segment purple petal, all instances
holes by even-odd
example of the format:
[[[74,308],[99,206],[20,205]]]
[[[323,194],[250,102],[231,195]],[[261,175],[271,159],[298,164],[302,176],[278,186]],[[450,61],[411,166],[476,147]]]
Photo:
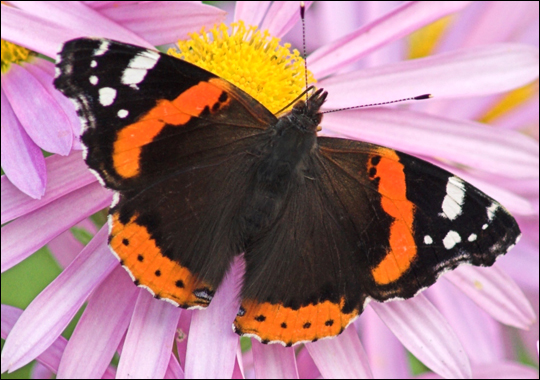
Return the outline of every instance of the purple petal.
[[[101,229],[76,259],[44,290],[34,299],[17,322],[6,340],[2,354],[2,369],[13,371],[24,366],[46,350],[57,339],[92,291],[118,264],[116,259],[111,253],[106,243],[108,233],[106,227]]]
[[[238,337],[232,330],[232,324],[240,306],[238,295],[238,284],[241,280],[243,272],[243,266],[241,260],[236,260],[222,283],[218,289],[210,305],[206,310],[194,310],[191,323],[188,339],[185,368],[185,378],[230,378],[233,373],[237,353]]]
[[[238,345],[237,352],[237,354],[235,362],[235,365],[233,370],[232,379],[243,379],[245,378],[242,359],[242,354],[241,349]]]
[[[333,73],[384,45],[403,37],[420,28],[444,16],[460,10],[469,4],[469,2],[454,2],[450,1],[428,2],[414,1],[405,3],[391,12],[348,35],[336,41],[317,50],[308,57],[308,65],[315,77],[321,78]]]
[[[260,28],[262,30],[268,30],[271,35],[279,38],[285,35],[300,19],[300,7],[298,2],[280,1],[275,1],[271,6]],[[305,7],[306,11],[312,5],[313,1],[305,1]]]
[[[47,247],[54,257],[61,268],[67,267],[76,257],[84,247],[84,246],[74,235],[71,230],[67,230],[52,240],[47,245]],[[84,229],[94,235],[97,231],[96,225],[89,219],[85,219],[73,227]]]
[[[177,357],[172,353],[171,352],[170,357],[170,358],[166,372],[164,376],[165,379],[182,379],[186,376],[184,376],[184,372],[179,363]]]
[[[432,156],[445,159],[492,173],[513,178],[538,178],[539,167],[538,158],[538,144],[534,140],[514,131],[496,130],[483,124],[466,121],[459,121],[401,109],[382,108],[339,112],[325,115],[322,125],[324,133],[338,133],[344,137],[371,142],[414,154]]]
[[[44,365],[39,362],[38,362],[33,365],[30,376],[31,379],[49,379],[53,378],[55,374],[48,368]]]
[[[531,125],[535,125],[538,124],[539,114],[538,106],[539,102],[538,92],[537,94],[519,106],[509,111],[491,122],[490,124],[507,129],[521,129]]]
[[[507,274],[496,266],[491,268],[483,268],[464,266],[461,267],[452,272],[447,274],[445,277],[466,294],[476,303],[493,317],[497,320],[505,324],[519,328],[526,329],[535,321],[536,317],[533,309],[525,296],[521,290]]]
[[[409,378],[411,375],[409,368],[409,361],[405,350],[403,346],[396,337],[381,320],[375,313],[372,308],[366,308],[356,323],[359,327],[360,335],[362,338],[362,342],[368,356],[374,378],[381,379],[396,379]]]
[[[170,359],[176,328],[181,310],[170,303],[155,299],[148,291],[140,291],[135,305],[135,309],[128,330],[118,366],[117,378],[164,378]]]
[[[69,120],[73,135],[73,140],[72,149],[81,150],[82,148],[80,141],[81,123],[76,111],[73,103],[64,95],[53,86],[53,79],[55,76],[55,64],[46,60],[37,58],[30,64],[26,64],[25,67],[36,77],[55,99],[59,108],[63,110],[64,113]]]
[[[503,92],[520,87],[538,78],[538,49],[527,45],[511,44],[498,44],[453,52],[371,68],[350,73],[334,76],[320,82],[320,86],[329,92],[330,96],[325,108],[335,108],[377,103],[431,93],[435,99],[478,96]]]
[[[184,310],[181,314],[177,329],[178,333],[177,342],[176,341],[177,354],[180,364],[184,370],[185,368],[185,362],[187,349],[187,345],[188,341],[187,337],[190,330],[191,320],[193,310]]]
[[[308,351],[304,346],[298,354],[296,360],[300,379],[315,379],[322,378],[322,376],[311,356]]]
[[[4,207],[10,207],[4,202],[11,202],[6,196],[11,192],[4,193],[4,189],[12,188],[11,193],[19,193],[20,197],[28,199],[27,195],[33,198],[41,198],[45,192],[45,188],[47,180],[45,160],[41,151],[28,135],[18,120],[2,89],[1,92],[1,114],[2,124],[0,141],[1,145],[1,165],[7,177],[2,176],[2,224],[5,223],[4,218]],[[26,194],[20,193],[18,189]]]
[[[435,372],[446,378],[471,378],[471,370],[468,358],[455,333],[445,319],[429,301],[421,294],[406,301],[395,301],[383,305],[375,302],[369,304],[388,327],[411,353]]]
[[[54,98],[40,82],[22,66],[14,64],[10,66],[8,73],[2,76],[2,88],[20,122],[28,134],[39,147],[49,152],[66,155],[71,151],[73,136],[69,120]]]
[[[256,379],[277,379],[281,378],[290,379],[298,379],[298,372],[296,362],[294,349],[290,347],[284,347],[279,344],[264,345],[255,339],[252,339],[252,345],[255,375]]]
[[[505,352],[505,345],[502,339],[502,334],[501,325],[495,321],[486,313],[477,306],[469,299],[452,286],[446,281],[439,281],[427,291],[427,295],[432,301],[450,324],[458,337],[471,361],[471,365],[482,363],[495,363],[504,358]]]
[[[497,363],[492,363],[475,366],[473,370],[475,380],[476,379],[538,379],[538,370],[522,364],[508,361],[502,361]]]
[[[259,25],[267,11],[272,1],[259,1],[255,2],[251,1],[237,1],[236,4],[234,17],[234,21],[242,20],[247,25]]]
[[[533,240],[525,235],[516,246],[511,253],[502,257],[497,261],[496,265],[501,268],[504,268],[505,273],[508,273],[519,286],[522,289],[526,292],[530,292],[530,291],[538,293],[538,284],[540,276],[540,266],[538,250],[538,241],[534,242]],[[538,230],[538,225],[536,225],[536,229]]]
[[[343,379],[352,378],[373,378],[367,356],[361,344],[356,331],[353,326],[349,326],[342,334],[335,338],[331,339],[324,339],[314,343],[307,343],[305,346],[318,368],[323,378]]]
[[[67,345],[58,370],[58,378],[73,378],[85,379],[100,378],[106,371],[129,324],[137,297],[138,289],[133,283],[126,271],[120,266],[116,266],[112,273],[101,283],[88,300],[87,306],[72,335]]]
[[[224,21],[226,16],[225,12],[213,6],[191,2],[152,1],[103,9],[100,13],[142,37],[153,45],[162,45],[189,38],[188,33],[199,32],[203,26],[211,27]]]
[[[1,223],[3,224],[36,210],[72,192],[96,181],[96,177],[90,173],[79,152],[75,152],[66,157],[55,155],[49,157],[45,159],[48,181],[45,192],[45,196],[38,200],[32,199],[17,189],[6,177],[2,176],[1,181]],[[21,168],[21,172],[26,176],[28,172]],[[43,157],[40,151],[39,156]],[[1,165],[4,166],[3,160]]]
[[[11,1],[12,4],[27,14],[39,17],[45,20],[53,20],[59,24],[72,30],[81,36],[93,36],[106,37],[124,42],[146,47],[153,48],[153,46],[143,39],[134,33],[80,2],[67,2],[51,3],[45,2],[31,3],[24,1]],[[34,30],[33,34],[38,34]],[[54,57],[53,54],[48,56]]]
[[[71,193],[53,202],[2,227],[1,234],[2,238],[1,253],[1,268],[3,272],[20,262],[46,244],[61,233],[77,223],[110,204],[111,200],[111,193],[96,182]]]

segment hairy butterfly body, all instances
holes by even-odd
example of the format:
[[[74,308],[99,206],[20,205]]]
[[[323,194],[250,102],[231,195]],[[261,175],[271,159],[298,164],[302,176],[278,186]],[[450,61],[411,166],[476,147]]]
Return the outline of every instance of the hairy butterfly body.
[[[456,176],[421,160],[394,150],[363,142],[317,136],[316,131],[322,117],[320,109],[327,95],[320,89],[279,118],[239,88],[201,68],[168,55],[109,40],[81,38],[67,42],[58,56],[56,87],[75,102],[83,127],[82,139],[87,164],[116,196],[110,211],[110,246],[138,285],[147,288],[156,296],[184,308],[207,308],[235,256],[244,253],[246,265],[241,306],[232,328],[238,333],[256,337],[265,343],[279,342],[288,345],[337,335],[362,312],[367,298],[379,301],[410,297],[434,283],[440,274],[463,263],[488,266],[518,242],[520,231],[514,219],[500,204]]]

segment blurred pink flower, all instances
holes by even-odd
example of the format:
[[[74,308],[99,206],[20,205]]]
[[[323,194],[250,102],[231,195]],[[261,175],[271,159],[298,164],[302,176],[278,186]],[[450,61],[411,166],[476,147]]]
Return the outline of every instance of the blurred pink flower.
[[[415,299],[384,304],[371,303],[360,319],[337,338],[306,345],[296,354],[292,348],[265,346],[253,341],[252,348],[243,354],[230,327],[238,308],[237,287],[242,271],[241,262],[234,266],[206,311],[185,311],[151,298],[150,294],[135,287],[106,246],[107,228],[102,228],[61,274],[21,313],[2,305],[2,338],[9,332],[2,354],[2,372],[17,369],[35,358],[59,377],[92,377],[112,376],[115,369],[108,366],[116,350],[122,351],[115,377],[259,377],[382,377],[411,377],[405,347],[436,373],[444,377],[479,377],[501,373],[516,377],[535,375],[533,371],[508,360],[500,322],[523,329],[533,324],[534,313],[524,294],[500,265],[490,269],[464,268],[443,277],[462,291],[458,292],[443,281]],[[432,93],[436,99],[412,105],[348,111],[324,116],[323,133],[379,143],[442,163],[500,201],[517,216],[525,234],[521,244],[506,258],[518,283],[538,298],[538,142],[517,131],[520,125],[537,122],[539,116],[529,108],[496,128],[477,122],[502,93],[538,80],[538,40],[526,40],[538,31],[538,11],[533,18],[530,4],[520,4],[508,9],[495,2],[469,5],[465,2],[409,2],[398,6],[371,2],[367,4],[321,2],[314,5],[313,15],[326,22],[318,22],[322,42],[308,58],[308,66],[330,95],[326,108],[330,109]],[[170,17],[169,2],[155,2],[154,13],[144,10],[135,18],[136,7],[128,1],[124,13],[109,2],[88,2],[94,11],[83,5],[51,5],[45,2],[35,8],[22,2],[11,2],[23,10],[2,7],[2,38],[52,57],[62,41],[82,35],[98,35],[146,46],[163,44],[217,20],[202,19],[203,14],[220,18],[223,14],[192,3],[183,5],[191,18],[203,20],[172,36],[159,40],[161,33],[177,32],[180,16]],[[12,222],[2,228],[2,272],[12,267],[55,238],[79,250],[63,231],[110,204],[111,195],[89,174],[77,153],[65,157],[53,156],[46,159],[49,178],[44,198],[38,201],[28,198],[2,176],[2,224]],[[261,26],[280,38],[299,20],[297,3],[237,2],[234,19]],[[407,49],[402,38],[425,25],[452,13],[459,12],[435,56],[401,62]],[[62,341],[61,332],[85,301],[88,305],[69,342]],[[188,337],[177,344],[177,357],[171,352],[177,331]],[[54,254],[61,254],[66,265],[71,260],[57,240]],[[495,18],[513,11],[506,23],[490,22],[489,16]],[[353,14],[363,12],[365,25],[357,29]],[[54,348],[57,361],[52,363],[42,358]],[[120,34],[110,20],[126,22]],[[17,24],[33,22],[35,27],[21,31]],[[458,29],[470,25],[478,27],[466,35]],[[308,43],[312,43],[310,23],[308,18]],[[476,45],[495,42],[513,42],[501,45]],[[152,28],[168,25],[154,34]]]

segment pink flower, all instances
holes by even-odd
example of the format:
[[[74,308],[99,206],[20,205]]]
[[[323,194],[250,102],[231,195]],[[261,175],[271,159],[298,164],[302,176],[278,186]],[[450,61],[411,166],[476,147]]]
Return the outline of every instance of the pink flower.
[[[252,349],[243,353],[230,327],[238,309],[237,285],[243,269],[238,262],[216,293],[211,305],[204,311],[184,311],[152,298],[148,292],[135,288],[106,245],[107,230],[103,227],[71,263],[62,251],[67,268],[22,313],[2,305],[2,338],[7,337],[2,356],[2,371],[13,370],[35,359],[60,377],[91,377],[111,376],[115,369],[108,366],[115,351],[121,351],[116,377],[292,377],[411,377],[404,346],[436,373],[444,377],[485,376],[495,369],[513,376],[532,375],[520,365],[506,362],[500,322],[523,329],[532,325],[535,314],[525,296],[501,265],[489,269],[463,268],[443,277],[462,291],[458,292],[443,280],[423,294],[406,301],[370,305],[358,321],[337,338],[306,345],[296,356],[294,349],[274,345],[266,347],[253,340]],[[503,203],[525,225],[523,242],[506,259],[514,269],[515,280],[538,297],[538,211],[538,142],[520,133],[518,120],[538,120],[538,114],[527,110],[494,127],[479,123],[483,110],[489,109],[500,93],[522,86],[538,79],[538,40],[527,46],[516,31],[520,16],[512,17],[514,32],[505,34],[499,22],[498,37],[485,41],[492,31],[485,14],[495,17],[509,11],[491,3],[483,5],[454,2],[410,2],[399,6],[380,18],[379,9],[365,9],[370,16],[366,25],[334,41],[327,40],[308,57],[308,67],[330,95],[326,108],[331,109],[431,93],[436,99],[411,105],[339,112],[324,116],[323,133],[374,142],[441,162]],[[111,203],[111,195],[91,177],[77,153],[65,157],[53,156],[46,159],[49,179],[44,197],[39,201],[28,198],[2,176],[2,224],[12,221],[2,228],[2,271],[7,270],[56,237],[65,243],[70,237],[61,233]],[[170,16],[173,5],[145,3],[142,9],[131,4],[116,8],[97,1],[94,11],[81,4],[52,5],[46,2],[31,6],[21,3],[22,11],[2,6],[2,32],[5,39],[52,57],[61,41],[84,35],[98,35],[146,46],[162,44],[174,40],[169,33],[182,23]],[[451,28],[438,55],[400,63],[399,53],[406,50],[398,45],[402,37],[442,17],[459,11],[455,25],[480,25],[472,42]],[[297,3],[238,2],[234,18],[269,30],[271,34],[280,38],[299,20]],[[222,14],[211,7],[185,3],[183,13],[192,11],[188,20],[200,20],[176,35],[175,39],[218,20]],[[334,30],[340,17],[347,19],[348,13],[334,13],[334,6],[322,2],[313,6],[316,17],[331,17]],[[71,339],[66,343],[59,335],[84,302],[88,305]],[[522,23],[523,37],[538,24],[537,15]],[[537,264],[524,268],[516,257],[517,250]],[[171,352],[178,330],[188,338],[177,343],[178,357]],[[359,5],[350,3],[345,11],[353,14]],[[509,42],[513,44],[476,46],[480,43]],[[16,28],[22,23],[33,22],[34,28]],[[44,359],[53,350],[57,353],[55,361]],[[149,17],[134,17],[138,9]],[[520,17],[533,14],[527,7]],[[55,254],[62,249],[56,240]],[[155,26],[164,28],[153,34]]]

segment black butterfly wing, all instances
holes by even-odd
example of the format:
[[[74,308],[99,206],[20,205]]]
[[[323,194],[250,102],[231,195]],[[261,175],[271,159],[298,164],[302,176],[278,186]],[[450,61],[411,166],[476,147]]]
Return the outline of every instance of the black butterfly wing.
[[[165,298],[183,307],[207,307],[233,256],[242,251],[238,230],[231,221],[238,212],[239,203],[245,190],[247,177],[254,159],[251,148],[265,143],[265,129],[277,119],[264,107],[233,85],[198,67],[162,53],[104,39],[77,39],[66,43],[59,55],[55,86],[74,101],[83,125],[82,141],[85,147],[85,161],[107,187],[117,192],[110,214],[110,244],[113,251],[129,271],[137,284],[148,288],[158,297]]]
[[[281,219],[246,251],[246,280],[244,285],[242,307],[233,327],[238,333],[257,336],[264,342],[278,341],[286,345],[337,335],[361,312],[367,297],[382,301],[397,298],[408,298],[435,282],[441,273],[465,262],[475,265],[492,265],[497,256],[506,253],[521,235],[515,221],[502,206],[475,188],[447,172],[417,158],[375,145],[354,141],[320,137],[318,141],[319,149],[312,154],[306,175],[291,188]]]

